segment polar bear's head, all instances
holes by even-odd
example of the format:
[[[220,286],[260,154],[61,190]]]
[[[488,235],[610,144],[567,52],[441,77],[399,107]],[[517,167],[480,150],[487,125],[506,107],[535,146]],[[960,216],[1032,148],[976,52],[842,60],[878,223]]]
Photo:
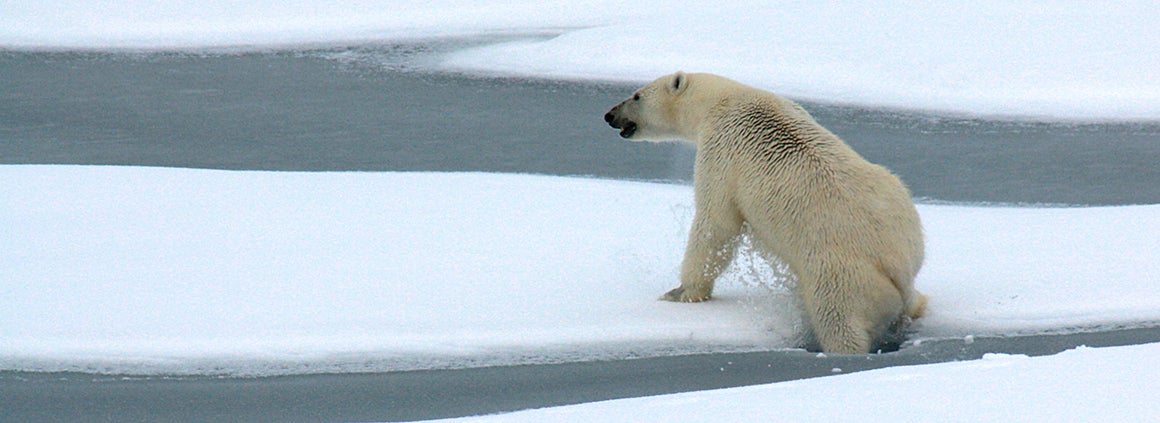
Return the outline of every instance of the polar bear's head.
[[[690,80],[689,76],[682,72],[678,72],[660,78],[635,91],[632,96],[612,108],[605,116],[605,121],[612,127],[620,130],[620,136],[626,139],[641,141],[660,141],[682,139],[688,139],[687,133],[680,125],[681,112],[679,109],[681,97],[686,93]]]

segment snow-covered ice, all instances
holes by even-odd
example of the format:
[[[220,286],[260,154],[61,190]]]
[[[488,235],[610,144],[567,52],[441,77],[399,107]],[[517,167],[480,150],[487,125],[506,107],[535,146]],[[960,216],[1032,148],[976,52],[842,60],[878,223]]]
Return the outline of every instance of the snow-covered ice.
[[[554,39],[512,42],[454,54],[446,61],[448,66],[505,73],[640,81],[679,70],[716,72],[787,96],[817,101],[1015,117],[1088,119],[1160,118],[1160,78],[1152,70],[1160,67],[1160,29],[1150,21],[1160,13],[1156,3],[1137,3],[979,2],[964,4],[871,1],[836,4],[829,2],[802,2],[772,5],[766,2],[710,2],[679,5],[650,5],[649,10],[666,10],[635,15],[625,21],[567,32]]]
[[[992,0],[959,4],[901,1],[830,2],[690,1],[677,5],[653,0],[626,2],[595,0],[542,1],[372,0],[117,1],[49,0],[0,3],[0,48],[39,49],[154,49],[295,47],[391,41],[449,36],[528,35],[525,39],[456,52],[442,59],[442,68],[496,73],[641,82],[678,70],[715,72],[795,98],[883,107],[945,111],[972,115],[1084,120],[1160,119],[1160,47],[1160,3],[1145,1],[1102,2],[1008,1]]]
[[[686,187],[621,182],[493,174],[278,173],[107,167],[0,166],[0,221],[4,221],[1,291],[6,304],[0,312],[0,369],[259,374],[334,371],[362,371],[561,360],[705,349],[708,345],[749,348],[778,341],[751,323],[744,298],[725,298],[706,307],[686,308],[654,300],[674,281],[670,271],[683,248],[682,234],[691,214]]]
[[[800,322],[785,280],[748,253],[721,283],[714,302],[679,305],[655,300],[674,285],[693,211],[691,186],[544,176],[471,173],[292,173],[91,166],[0,166],[1,267],[0,369],[151,373],[270,374],[390,370],[599,359],[681,353],[794,347]],[[1160,245],[1160,205],[1086,208],[1015,208],[920,205],[928,240],[928,259],[916,285],[931,297],[928,316],[917,323],[915,338],[1058,331],[1160,323],[1160,267],[1155,264]]]

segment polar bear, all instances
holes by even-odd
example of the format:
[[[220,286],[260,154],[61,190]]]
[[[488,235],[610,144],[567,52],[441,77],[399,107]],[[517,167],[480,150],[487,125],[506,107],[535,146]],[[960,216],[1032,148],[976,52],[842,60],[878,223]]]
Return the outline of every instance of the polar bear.
[[[652,141],[685,140],[697,146],[694,174],[695,214],[681,269],[680,286],[661,296],[664,301],[697,302],[709,300],[716,277],[731,263],[740,234],[747,229],[758,248],[783,260],[797,278],[797,287],[815,346],[833,353],[867,353],[896,333],[901,324],[921,316],[927,299],[912,286],[923,261],[924,243],[920,219],[906,186],[886,168],[868,162],[794,102],[716,75],[677,72],[649,83],[609,111],[604,119],[626,139]]]

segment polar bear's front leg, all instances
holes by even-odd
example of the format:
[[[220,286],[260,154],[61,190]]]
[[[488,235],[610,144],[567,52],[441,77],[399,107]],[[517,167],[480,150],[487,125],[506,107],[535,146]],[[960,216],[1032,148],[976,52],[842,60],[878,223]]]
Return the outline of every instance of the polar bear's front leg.
[[[683,302],[700,302],[710,299],[715,280],[720,274],[733,260],[742,225],[740,219],[731,219],[733,213],[729,213],[728,217],[720,216],[714,218],[708,217],[712,214],[699,209],[691,230],[681,270],[681,285],[663,295],[660,299],[668,301]]]

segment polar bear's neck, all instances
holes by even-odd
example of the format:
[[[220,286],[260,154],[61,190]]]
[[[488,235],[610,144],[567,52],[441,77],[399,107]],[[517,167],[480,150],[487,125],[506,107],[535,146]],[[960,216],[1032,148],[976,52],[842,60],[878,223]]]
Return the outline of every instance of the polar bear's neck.
[[[771,94],[760,91],[728,79],[709,74],[705,74],[692,83],[678,101],[674,118],[677,127],[688,141],[698,144],[720,128],[721,120],[740,104]]]

